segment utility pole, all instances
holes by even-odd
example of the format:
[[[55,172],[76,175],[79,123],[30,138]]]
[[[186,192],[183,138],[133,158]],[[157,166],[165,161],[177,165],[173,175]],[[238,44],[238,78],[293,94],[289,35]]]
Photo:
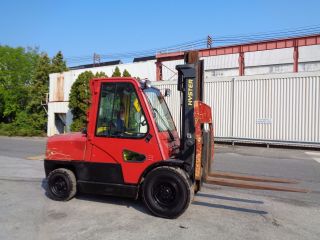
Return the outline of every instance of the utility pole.
[[[94,53],[93,56],[93,65],[96,66],[96,64],[100,64],[101,60],[101,58],[99,54]]]
[[[209,34],[207,37],[207,48],[212,48],[212,45],[213,41],[211,36]]]

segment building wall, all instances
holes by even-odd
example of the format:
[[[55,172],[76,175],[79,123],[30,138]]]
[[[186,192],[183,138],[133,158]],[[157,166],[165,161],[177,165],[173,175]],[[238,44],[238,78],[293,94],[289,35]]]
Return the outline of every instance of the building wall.
[[[205,79],[208,79],[215,76],[234,76],[238,75],[239,71],[238,69],[239,65],[238,60],[239,55],[237,54],[225,54],[227,55],[222,55],[206,57],[200,58],[205,61],[204,62],[205,75]]]
[[[262,51],[253,52],[249,52],[244,54],[245,68],[245,75],[271,74],[276,73],[286,73],[293,72],[293,48],[285,48],[283,49],[278,49]]]
[[[176,60],[172,61],[166,61],[162,62],[162,79],[168,81],[172,80],[177,79],[177,73],[178,75],[176,68],[175,70],[176,65],[184,64],[184,60]]]
[[[107,76],[111,76],[117,66],[122,73],[126,68],[133,77],[138,77],[142,79],[147,78],[152,81],[155,81],[155,75],[156,69],[155,64],[155,60],[150,60],[150,61],[131,63],[108,66],[97,67],[84,69],[71,70],[63,73],[56,73],[50,74],[49,91],[49,102],[58,101],[69,101],[69,95],[72,85],[77,78],[80,74],[86,71],[92,71],[94,74],[98,72],[106,72]],[[64,95],[63,100],[57,99],[57,95]],[[63,84],[58,85],[62,78],[63,80]],[[61,92],[61,94],[57,93]]]
[[[320,146],[320,70],[319,72],[275,74],[250,76],[232,77],[217,77],[209,79],[205,81],[205,102],[212,107],[214,131],[214,136],[220,140],[251,140],[252,142],[261,141],[269,142],[276,141],[288,143],[292,142],[298,144],[315,144]],[[180,102],[180,96],[177,90],[176,81],[159,81],[152,84],[162,90],[166,88],[171,88],[172,96],[166,98],[166,100],[179,130],[180,128],[180,108],[178,102]]]
[[[49,102],[48,107],[48,116],[47,135],[50,136],[60,133],[59,132],[55,123],[55,114],[59,113],[63,113],[66,114],[66,131],[69,131],[69,128],[72,122],[72,115],[68,107],[68,102]]]
[[[299,72],[303,72],[316,71],[320,70],[320,45],[315,45],[311,46],[299,47],[299,63],[298,68]]]
[[[293,72],[293,48],[282,48],[284,49],[279,49],[260,51],[250,52],[244,53],[245,71],[245,75],[247,76],[264,74],[285,73],[289,73]],[[228,54],[224,55],[220,55],[207,57],[203,57],[205,69],[205,78],[207,79],[218,76],[220,77],[225,76],[239,76],[239,54]],[[320,71],[320,45],[313,45],[311,46],[307,46],[299,47],[299,59],[298,72]],[[165,64],[170,65],[169,60]],[[168,80],[164,76],[163,80]]]

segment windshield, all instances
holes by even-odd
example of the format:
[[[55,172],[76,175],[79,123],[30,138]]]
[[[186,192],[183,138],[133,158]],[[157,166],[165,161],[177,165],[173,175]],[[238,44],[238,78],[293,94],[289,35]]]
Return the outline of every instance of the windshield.
[[[153,111],[154,117],[159,131],[162,132],[167,131],[171,131],[169,132],[176,130],[171,114],[164,99],[164,98],[158,89],[154,88],[148,88],[143,90],[146,95]]]

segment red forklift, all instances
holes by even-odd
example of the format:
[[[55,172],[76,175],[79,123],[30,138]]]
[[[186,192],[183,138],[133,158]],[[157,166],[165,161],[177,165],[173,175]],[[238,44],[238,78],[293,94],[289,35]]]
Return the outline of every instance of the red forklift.
[[[48,139],[44,165],[48,186],[47,190],[50,197],[55,200],[62,201],[70,200],[79,192],[128,197],[136,199],[140,196],[147,207],[155,216],[166,218],[177,218],[186,210],[192,201],[194,194],[200,191],[203,183],[208,183],[235,187],[283,191],[304,192],[305,190],[276,185],[268,185],[255,182],[294,183],[290,180],[241,175],[215,171],[211,171],[214,148],[211,108],[203,102],[204,89],[203,72],[203,61],[199,60],[198,52],[187,52],[185,56],[185,64],[176,66],[178,73],[177,87],[181,94],[181,114],[181,125],[180,138],[164,97],[159,89],[151,86],[151,82],[147,80],[138,81],[134,78],[102,78],[90,80],[91,101],[87,117],[87,128],[80,133],[73,133],[53,136]],[[170,91],[166,90],[164,95],[169,97]]]

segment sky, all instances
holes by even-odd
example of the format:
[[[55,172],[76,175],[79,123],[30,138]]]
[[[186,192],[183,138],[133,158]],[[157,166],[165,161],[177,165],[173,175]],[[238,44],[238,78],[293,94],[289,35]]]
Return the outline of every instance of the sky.
[[[119,0],[115,1],[107,0],[56,0],[52,1],[46,0],[7,0],[0,3],[0,45],[31,47],[36,47],[52,56],[61,50],[66,58],[92,56],[94,52],[99,54],[118,53],[133,51],[138,51],[164,47],[204,38],[208,35],[220,36],[272,31],[309,26],[320,24],[319,10],[320,6],[320,0],[271,0],[265,1],[255,0],[227,0],[223,1],[195,0],[148,0]]]

